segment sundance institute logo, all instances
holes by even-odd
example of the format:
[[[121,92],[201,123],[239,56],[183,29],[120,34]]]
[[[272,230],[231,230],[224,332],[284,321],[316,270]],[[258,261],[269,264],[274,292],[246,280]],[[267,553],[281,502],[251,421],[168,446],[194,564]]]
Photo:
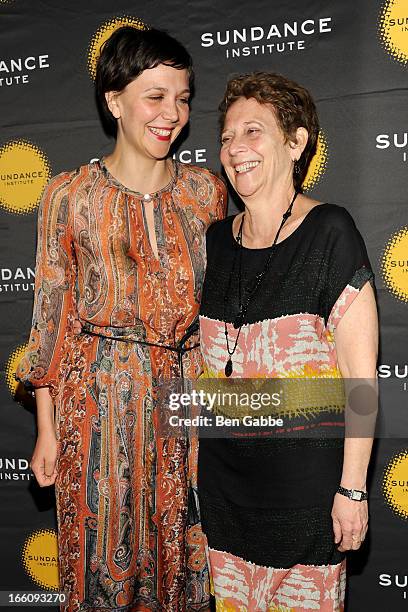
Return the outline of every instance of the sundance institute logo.
[[[332,32],[332,17],[315,18],[260,25],[255,25],[238,29],[201,33],[201,46],[207,48],[219,46],[223,48],[227,59],[246,57],[253,55],[257,56],[270,54],[305,50],[307,39],[314,36]]]
[[[101,48],[103,44],[111,35],[114,31],[123,26],[129,26],[144,30],[149,28],[143,21],[136,17],[128,16],[114,17],[100,26],[92,38],[88,51],[88,68],[92,79],[95,79],[96,73],[96,66],[100,53]]]
[[[393,457],[390,461],[384,473],[383,486],[383,492],[386,502],[397,515],[404,519],[408,519],[408,450],[403,450]]]
[[[407,0],[387,0],[384,4],[379,16],[379,23],[378,30],[382,45],[392,58],[406,66],[408,59],[408,5]]]
[[[15,376],[16,370],[18,365],[25,353],[28,347],[28,344],[22,344],[17,347],[10,355],[6,364],[5,371],[5,377],[6,383],[12,396],[14,397],[16,393],[19,383],[15,380]]]
[[[23,140],[17,140],[6,143],[0,150],[0,206],[10,212],[17,214],[26,214],[31,212],[38,206],[44,189],[51,176],[50,164],[45,154],[33,143]]]
[[[303,188],[307,191],[309,191],[316,186],[326,169],[328,157],[328,147],[326,138],[322,130],[320,130],[317,145],[316,152],[310,163],[307,174],[303,182]]]
[[[392,235],[389,239],[384,250],[381,265],[381,269],[385,283],[390,291],[401,301],[408,302],[408,227],[405,226]]]
[[[45,529],[34,532],[29,536],[24,544],[22,554],[22,559],[23,565],[27,573],[36,584],[45,589],[53,590],[57,590],[59,586],[58,563],[58,555],[57,538],[55,530],[51,529]]]

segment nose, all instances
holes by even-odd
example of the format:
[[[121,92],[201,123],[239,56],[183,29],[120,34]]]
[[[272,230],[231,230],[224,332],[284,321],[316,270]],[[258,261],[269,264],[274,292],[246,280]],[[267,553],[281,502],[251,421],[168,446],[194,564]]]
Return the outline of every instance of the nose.
[[[228,142],[227,147],[228,151],[231,156],[234,156],[242,152],[246,149],[246,146],[243,140],[240,136],[236,134],[236,135],[232,136],[231,138]]]
[[[173,123],[177,122],[179,119],[179,111],[176,100],[171,99],[167,99],[162,109],[162,115],[164,119]]]

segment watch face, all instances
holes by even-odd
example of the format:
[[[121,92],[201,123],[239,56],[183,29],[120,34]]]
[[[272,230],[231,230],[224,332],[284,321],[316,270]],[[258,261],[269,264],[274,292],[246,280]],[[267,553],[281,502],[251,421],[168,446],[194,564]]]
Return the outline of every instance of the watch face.
[[[353,500],[360,501],[362,497],[362,493],[363,492],[354,490],[352,491],[352,495],[351,497]]]

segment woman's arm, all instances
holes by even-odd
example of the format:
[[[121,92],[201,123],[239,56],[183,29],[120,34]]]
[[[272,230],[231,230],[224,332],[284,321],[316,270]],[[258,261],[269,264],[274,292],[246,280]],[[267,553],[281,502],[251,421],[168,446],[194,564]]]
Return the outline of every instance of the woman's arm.
[[[346,379],[351,379],[351,386],[346,383],[346,387],[352,387],[352,379],[365,379],[366,391],[360,401],[375,396],[376,367],[378,350],[378,321],[376,303],[372,286],[367,282],[342,317],[335,330],[335,335],[338,363],[342,376]],[[358,406],[346,407],[346,433],[341,486],[350,489],[366,490],[366,477],[372,446],[372,436],[370,432],[375,418],[374,412],[363,417],[358,410]],[[353,501],[342,495],[337,493],[334,500],[332,514],[335,539],[340,551],[359,548],[367,530],[368,516],[367,502]],[[361,429],[366,421],[367,430],[363,438]]]
[[[55,393],[59,383],[61,362],[66,355],[66,340],[72,333],[72,327],[76,314],[75,292],[76,282],[76,262],[73,247],[72,224],[69,191],[71,179],[70,173],[64,173],[54,178],[45,190],[39,209],[34,306],[31,332],[27,350],[17,368],[16,378],[27,386],[34,387],[37,407],[37,419],[38,437],[31,463],[32,469],[40,486],[46,486],[54,483],[56,475],[57,444],[54,420],[54,407],[51,392]]]
[[[36,444],[31,461],[31,468],[37,480],[38,484],[42,487],[54,484],[57,474],[56,464],[57,460],[57,443],[55,430],[54,405],[48,387],[43,387],[35,390],[35,394],[37,410],[37,424],[38,434]]]
[[[27,350],[17,367],[16,378],[27,386],[37,388],[46,387],[57,388],[61,362],[66,353],[65,338],[72,334],[72,326],[76,315],[76,297],[75,293],[77,273],[77,268],[73,245],[72,228],[73,224],[69,190],[71,181],[71,173],[64,173],[54,178],[45,189],[39,209],[34,302],[31,332]]]

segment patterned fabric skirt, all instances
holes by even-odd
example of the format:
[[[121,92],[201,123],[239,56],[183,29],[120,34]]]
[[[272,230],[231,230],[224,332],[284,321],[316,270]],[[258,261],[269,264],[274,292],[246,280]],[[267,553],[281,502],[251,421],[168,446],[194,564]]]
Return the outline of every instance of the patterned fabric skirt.
[[[59,447],[58,476],[56,485],[59,540],[60,590],[69,593],[69,604],[62,608],[65,612],[100,611],[151,611],[170,612],[201,611],[209,609],[208,574],[203,536],[199,525],[188,525],[187,465],[194,472],[193,451],[187,462],[188,450],[186,440],[174,438],[161,439],[157,436],[155,406],[155,372],[174,357],[164,350],[82,334],[72,344],[62,365],[59,386],[55,391],[57,434]],[[196,357],[189,354],[189,364],[193,370]]]

